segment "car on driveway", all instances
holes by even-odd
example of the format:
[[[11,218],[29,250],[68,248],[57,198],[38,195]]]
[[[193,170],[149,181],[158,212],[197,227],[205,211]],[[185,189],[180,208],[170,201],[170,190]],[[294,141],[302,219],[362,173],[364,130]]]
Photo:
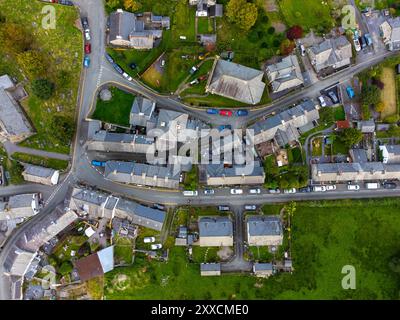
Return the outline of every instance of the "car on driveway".
[[[145,237],[143,240],[144,243],[154,243],[155,241],[155,237]]]
[[[292,194],[296,193],[296,188],[290,188],[288,189],[284,189],[284,193],[287,194]]]
[[[90,43],[86,43],[84,47],[85,54],[90,54],[91,52],[91,45]]]
[[[371,36],[369,33],[367,33],[364,35],[367,45],[370,46],[374,43],[373,42]]]
[[[357,52],[361,51],[361,47],[360,43],[358,39],[354,39],[353,41],[355,49]]]
[[[241,110],[237,110],[236,112],[236,116],[247,116],[248,114],[248,110],[244,110],[245,109]]]
[[[355,94],[353,88],[350,86],[349,85],[346,89],[346,91],[348,95],[348,96],[350,99],[354,98]]]
[[[383,188],[388,189],[395,189],[397,188],[397,184],[393,182],[385,182],[381,185],[383,185]]]
[[[190,70],[189,72],[190,74],[194,74],[198,69],[197,67],[193,66]]]
[[[249,192],[251,194],[260,194],[261,193],[261,189],[259,188],[253,188],[255,189],[250,189]]]
[[[233,112],[229,110],[220,110],[219,113],[221,116],[225,116],[230,117],[232,116]]]
[[[204,192],[205,195],[212,195],[216,192],[212,189],[205,189]]]
[[[198,79],[196,79],[194,80],[189,83],[191,87],[192,86],[193,86],[199,83]]]
[[[210,108],[206,110],[207,114],[211,114],[215,115],[219,113],[217,109],[213,108]]]
[[[162,244],[152,244],[151,247],[152,251],[153,250],[161,249],[162,248]]]
[[[243,194],[243,190],[241,189],[231,189],[230,192],[231,194],[236,195]]]
[[[83,63],[85,68],[89,68],[90,64],[90,60],[89,56],[85,56],[84,59]]]
[[[137,67],[136,63],[132,63],[134,62],[130,63],[129,67],[133,70],[137,68]]]

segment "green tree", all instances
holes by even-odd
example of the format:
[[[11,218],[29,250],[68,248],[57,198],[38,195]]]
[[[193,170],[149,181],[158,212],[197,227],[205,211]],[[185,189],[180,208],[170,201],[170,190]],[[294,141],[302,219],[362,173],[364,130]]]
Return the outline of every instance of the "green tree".
[[[133,12],[136,11],[137,11],[143,6],[138,1],[132,0],[124,0],[123,3],[125,9]]]
[[[33,81],[31,85],[34,95],[43,100],[47,100],[53,95],[54,89],[54,84],[47,79],[37,79]]]
[[[20,53],[28,50],[32,48],[33,39],[32,35],[20,24],[6,22],[2,24],[0,31],[1,31],[2,42],[1,40],[3,48],[9,52],[16,53]]]
[[[359,143],[360,142],[362,138],[362,134],[361,131],[355,128],[345,128],[340,134],[340,140],[349,148],[355,144]]]
[[[74,131],[73,123],[73,119],[63,115],[56,115],[55,117],[54,115],[51,125],[51,130],[56,138],[60,141],[65,144],[67,144],[71,141]]]
[[[378,104],[380,101],[380,89],[375,85],[364,85],[362,89],[361,95],[362,99],[362,103],[369,106]]]
[[[257,6],[253,3],[247,2],[247,0],[230,0],[226,7],[226,14],[230,22],[234,23],[240,28],[247,31],[255,24],[258,16],[258,11]]]

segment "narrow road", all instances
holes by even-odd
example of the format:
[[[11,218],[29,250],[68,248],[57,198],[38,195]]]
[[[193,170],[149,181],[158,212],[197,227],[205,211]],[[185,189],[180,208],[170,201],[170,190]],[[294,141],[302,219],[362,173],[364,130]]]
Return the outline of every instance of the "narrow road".
[[[71,157],[69,155],[52,152],[49,152],[37,149],[30,148],[26,147],[22,147],[8,141],[3,143],[3,145],[8,155],[10,156],[15,153],[18,152],[32,155],[37,156],[49,158],[63,160],[69,161]]]

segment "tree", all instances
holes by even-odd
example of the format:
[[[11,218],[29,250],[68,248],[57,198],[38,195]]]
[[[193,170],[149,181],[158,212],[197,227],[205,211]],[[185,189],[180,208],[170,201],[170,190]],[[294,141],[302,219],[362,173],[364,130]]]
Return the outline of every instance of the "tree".
[[[288,204],[284,206],[285,211],[286,211],[289,216],[293,216],[296,211],[297,207],[296,202],[293,201]]]
[[[362,103],[369,106],[371,105],[375,105],[380,102],[380,89],[375,85],[364,85],[362,88],[361,96],[362,98]]]
[[[63,115],[56,115],[55,117],[54,115],[51,125],[51,129],[56,138],[60,141],[65,144],[68,144],[71,140],[74,132],[73,119],[70,118]]]
[[[286,35],[289,40],[293,40],[297,39],[302,38],[303,34],[303,30],[301,26],[297,26],[297,25],[288,29]]]
[[[375,107],[375,111],[380,113],[384,111],[385,107],[385,105],[382,101],[378,103],[377,103]]]
[[[43,100],[47,100],[48,99],[53,95],[54,89],[54,84],[47,79],[37,79],[33,81],[32,82],[31,86],[34,94],[39,98]]]
[[[280,49],[281,54],[284,55],[288,55],[292,53],[295,47],[295,43],[291,40],[287,39],[284,39],[281,44]]]
[[[33,36],[20,24],[11,23],[5,22],[1,27],[1,34],[3,46],[7,51],[14,53],[20,53],[31,49],[33,41],[32,42]]]
[[[341,132],[339,137],[342,142],[349,148],[358,143],[362,140],[363,135],[362,135],[361,131],[355,128],[346,128]]]
[[[226,7],[226,14],[230,22],[234,23],[241,29],[248,31],[255,23],[257,19],[258,15],[258,11],[257,6],[253,3],[247,2],[247,0],[230,0]]]
[[[134,0],[124,0],[123,3],[125,9],[133,12],[136,11],[137,11],[142,7],[141,3],[138,2]]]

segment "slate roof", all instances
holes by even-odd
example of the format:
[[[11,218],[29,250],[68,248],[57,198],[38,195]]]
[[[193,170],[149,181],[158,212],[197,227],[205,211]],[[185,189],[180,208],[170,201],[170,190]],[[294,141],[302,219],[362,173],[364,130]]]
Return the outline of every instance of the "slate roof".
[[[149,99],[139,96],[137,97],[136,97],[132,105],[132,106],[130,114],[130,124],[136,126],[140,126],[145,127],[147,122],[151,117],[154,111],[156,103],[153,101]]]
[[[223,237],[227,236],[229,237],[233,236],[233,225],[231,220],[227,217],[203,217],[199,219],[199,231],[200,237]]]
[[[291,55],[283,58],[280,62],[266,66],[267,76],[270,82],[273,92],[278,92],[289,89],[297,87],[303,84],[304,82],[300,67],[296,55]]]
[[[263,71],[251,68],[231,62],[219,59],[216,59],[206,87],[206,91],[249,104],[256,104],[260,102],[265,88],[265,84],[262,80],[263,78]]]
[[[221,271],[221,264],[219,263],[201,263],[200,266],[201,271]]]
[[[273,269],[273,267],[271,263],[254,263],[253,268],[254,272],[267,271],[272,271]]]
[[[56,170],[49,168],[39,166],[31,165],[26,165],[24,171],[24,173],[34,176],[45,178],[51,178],[53,175],[57,170]]]
[[[233,177],[245,175],[246,176],[261,176],[264,174],[264,170],[259,161],[254,161],[253,171],[249,172],[245,165],[235,165],[231,167],[225,167],[223,163],[217,164],[213,164],[211,163],[206,165],[207,175],[211,177]]]

